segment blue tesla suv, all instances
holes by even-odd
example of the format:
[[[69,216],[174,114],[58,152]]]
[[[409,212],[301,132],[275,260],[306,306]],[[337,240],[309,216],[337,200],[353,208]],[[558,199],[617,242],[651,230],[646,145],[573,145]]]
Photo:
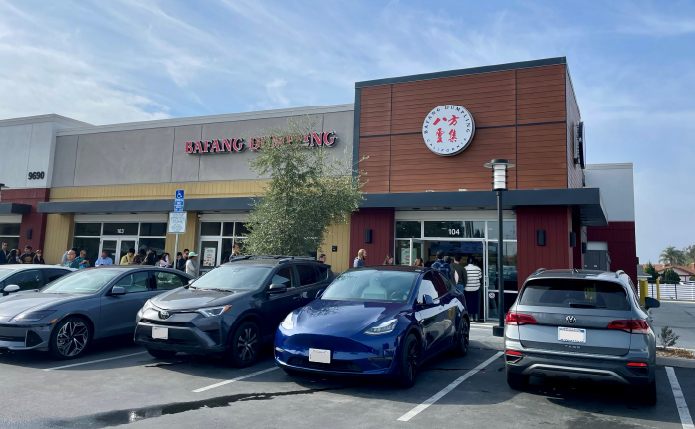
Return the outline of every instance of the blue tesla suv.
[[[338,276],[318,298],[304,307],[290,313],[277,329],[275,340],[275,362],[291,376],[301,372],[341,375],[358,375],[393,378],[403,387],[412,387],[415,383],[419,367],[426,361],[450,350],[454,350],[461,356],[465,356],[468,349],[470,323],[463,296],[440,271],[427,268],[391,266],[369,266],[349,270]]]

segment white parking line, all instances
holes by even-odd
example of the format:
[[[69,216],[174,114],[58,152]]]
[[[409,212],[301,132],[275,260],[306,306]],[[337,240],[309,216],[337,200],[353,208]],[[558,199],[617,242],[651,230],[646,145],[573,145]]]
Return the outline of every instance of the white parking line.
[[[279,367],[273,367],[268,369],[260,371],[247,375],[241,376],[204,387],[191,391],[194,393],[198,393],[218,387],[237,381],[259,375],[273,371],[279,369]]]
[[[146,351],[142,352],[135,353],[119,356],[91,361],[79,363],[67,365],[52,368],[44,369],[42,371],[50,371],[79,366],[107,361],[124,358],[128,357],[147,353]]]
[[[671,367],[665,367],[666,372],[670,383],[675,400],[683,429],[691,429],[695,428],[689,410],[673,368]]]
[[[472,370],[455,380],[443,389],[399,418],[398,421],[408,421],[440,399],[468,378],[474,375],[486,367],[495,360],[502,356],[503,352],[499,352]]]

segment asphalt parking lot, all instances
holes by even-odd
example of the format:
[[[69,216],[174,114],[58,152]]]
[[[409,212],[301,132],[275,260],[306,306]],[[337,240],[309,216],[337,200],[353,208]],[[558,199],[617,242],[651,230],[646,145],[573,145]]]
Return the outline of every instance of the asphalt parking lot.
[[[134,428],[244,427],[285,428],[329,427],[342,428],[407,427],[525,427],[618,428],[641,427],[680,428],[690,415],[682,403],[680,413],[667,373],[668,367],[660,366],[658,370],[658,404],[653,408],[635,404],[628,389],[614,386],[602,386],[533,380],[533,386],[526,392],[513,391],[506,385],[501,354],[485,341],[472,340],[470,354],[464,358],[444,356],[424,366],[415,388],[404,390],[379,381],[371,381],[355,378],[290,377],[273,365],[271,349],[267,348],[260,363],[247,369],[231,368],[215,359],[182,355],[168,360],[155,359],[128,338],[95,346],[88,354],[78,360],[57,362],[40,353],[0,353],[0,384],[2,388],[0,422],[1,428],[100,428],[121,425]],[[676,367],[673,374],[683,390],[683,403],[691,410],[695,409],[695,369]],[[473,330],[485,334],[490,326],[474,326]]]

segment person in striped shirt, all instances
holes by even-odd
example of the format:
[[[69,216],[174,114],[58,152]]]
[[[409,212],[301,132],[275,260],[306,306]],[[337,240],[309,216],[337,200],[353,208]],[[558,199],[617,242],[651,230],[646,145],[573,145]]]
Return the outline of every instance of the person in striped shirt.
[[[479,292],[482,281],[482,271],[478,266],[474,257],[470,256],[468,260],[468,264],[465,268],[467,273],[467,281],[464,289],[464,293],[469,313],[474,314],[470,316],[476,321],[480,320],[478,315],[479,309]]]

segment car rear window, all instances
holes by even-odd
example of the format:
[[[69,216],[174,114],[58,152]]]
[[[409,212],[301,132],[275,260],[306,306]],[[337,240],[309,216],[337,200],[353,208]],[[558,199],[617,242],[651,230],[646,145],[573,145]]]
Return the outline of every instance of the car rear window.
[[[618,283],[608,282],[589,279],[537,279],[527,283],[521,293],[519,305],[572,308],[592,308],[612,310],[629,310],[630,306],[624,288]]]

